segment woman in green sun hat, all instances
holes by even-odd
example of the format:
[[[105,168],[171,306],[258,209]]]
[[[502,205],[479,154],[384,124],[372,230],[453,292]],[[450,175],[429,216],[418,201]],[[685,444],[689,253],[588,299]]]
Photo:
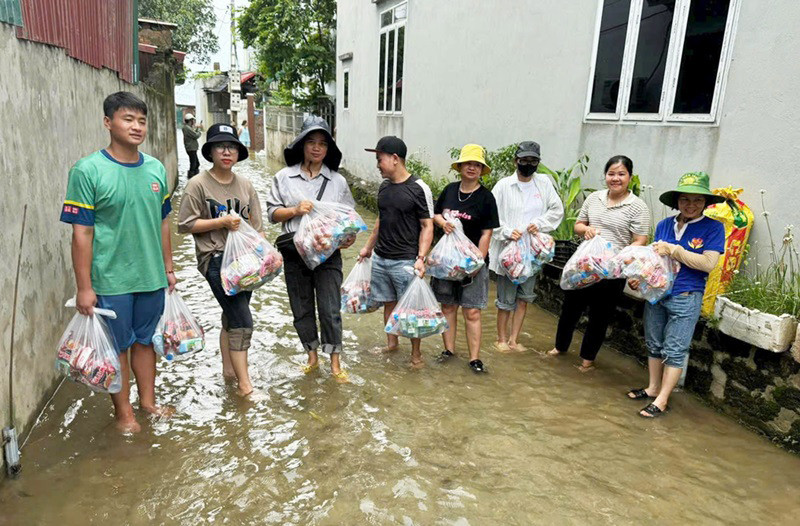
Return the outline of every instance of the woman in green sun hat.
[[[678,215],[664,219],[656,227],[653,248],[661,255],[667,255],[680,262],[681,268],[676,277],[671,292],[655,304],[646,303],[644,314],[645,339],[648,350],[649,385],[645,388],[635,389],[628,392],[628,397],[635,400],[648,399],[653,401],[639,412],[640,416],[650,418],[662,416],[667,410],[669,397],[678,382],[687,359],[692,338],[700,313],[706,280],[710,271],[714,269],[725,247],[725,232],[723,224],[702,214],[708,205],[725,201],[723,197],[713,194],[709,187],[709,176],[704,172],[693,172],[682,175],[676,189],[662,194],[659,199],[663,204],[679,211]],[[638,280],[630,280],[629,285],[635,289],[639,286]]]

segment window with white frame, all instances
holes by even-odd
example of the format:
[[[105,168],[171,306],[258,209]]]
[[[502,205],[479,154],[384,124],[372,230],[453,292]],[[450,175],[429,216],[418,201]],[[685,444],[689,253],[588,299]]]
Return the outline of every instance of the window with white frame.
[[[349,93],[350,77],[350,73],[349,69],[344,69],[343,72],[343,109],[349,109]]]
[[[650,121],[675,122],[715,122],[720,105],[734,29],[734,21],[740,0],[599,0],[598,24],[586,111],[587,120],[622,122]]]
[[[402,109],[405,26],[407,15],[407,3],[402,3],[380,13],[379,55],[378,111],[382,113],[400,113]]]

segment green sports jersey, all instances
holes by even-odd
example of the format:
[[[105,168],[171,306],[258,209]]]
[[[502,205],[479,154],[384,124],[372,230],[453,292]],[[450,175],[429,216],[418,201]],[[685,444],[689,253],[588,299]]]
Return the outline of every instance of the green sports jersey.
[[[137,163],[121,163],[112,158],[104,149],[79,160],[70,170],[66,195],[60,221],[94,227],[93,252],[91,279],[95,293],[101,295],[114,295],[153,291],[168,286],[162,251],[161,223],[171,210],[165,169],[162,163],[153,157],[141,153]]]

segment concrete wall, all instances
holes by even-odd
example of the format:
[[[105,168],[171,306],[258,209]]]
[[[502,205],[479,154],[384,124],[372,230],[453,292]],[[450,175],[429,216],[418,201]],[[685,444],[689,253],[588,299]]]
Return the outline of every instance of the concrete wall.
[[[0,23],[0,105],[3,109],[0,133],[0,192],[6,202],[0,209],[0,240],[4,263],[0,268],[0,289],[4,292],[0,305],[0,428],[11,424],[9,412],[9,372],[13,376],[15,427],[25,435],[42,404],[57,384],[53,365],[57,341],[74,311],[63,308],[64,301],[75,293],[70,253],[71,227],[58,221],[66,189],[68,170],[76,160],[108,144],[108,133],[102,125],[102,102],[108,94],[122,89],[136,93],[149,104],[149,133],[142,150],[162,160],[174,185],[177,181],[177,162],[172,77],[165,71],[162,94],[145,85],[133,86],[118,79],[115,73],[96,69],[68,57],[62,49],[16,39],[12,26]],[[24,235],[13,341],[14,368],[9,370],[12,341],[12,308],[24,204],[28,207]]]
[[[774,230],[798,221],[793,199],[783,197],[798,195],[800,183],[792,167],[800,151],[800,106],[792,100],[800,88],[800,75],[792,64],[800,49],[800,4],[791,0],[775,0],[767,10],[759,2],[742,2],[732,49],[732,59],[718,125],[691,125],[583,123],[598,5],[598,0],[539,0],[535,2],[488,2],[484,0],[453,0],[446,2],[409,0],[406,33],[403,116],[387,117],[377,115],[379,13],[400,1],[339,0],[337,20],[337,56],[352,52],[352,59],[337,63],[337,141],[344,154],[344,165],[361,178],[378,178],[373,158],[362,150],[388,132],[402,136],[412,152],[418,152],[433,165],[434,171],[444,174],[449,164],[448,148],[474,141],[492,149],[525,139],[537,139],[542,145],[544,162],[554,169],[570,165],[583,152],[591,156],[589,186],[601,185],[603,163],[612,154],[623,153],[632,157],[644,184],[653,185],[655,194],[674,186],[682,172],[708,170],[715,186],[745,187],[743,199],[760,212],[759,189],[764,188]],[[350,69],[350,109],[342,110],[343,69]],[[753,233],[763,247],[767,229],[757,226]],[[667,213],[659,204],[653,212],[657,220]]]

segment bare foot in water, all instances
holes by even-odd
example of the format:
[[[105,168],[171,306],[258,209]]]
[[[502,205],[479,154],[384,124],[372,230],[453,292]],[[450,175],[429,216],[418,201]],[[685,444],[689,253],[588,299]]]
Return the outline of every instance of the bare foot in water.
[[[580,372],[585,373],[595,370],[596,368],[592,361],[590,361],[584,360],[582,364],[578,366],[577,367]]]
[[[420,369],[424,367],[425,363],[423,359],[421,358],[415,359],[417,358],[412,358],[410,364],[412,369]]]
[[[497,351],[500,352],[504,353],[508,353],[513,352],[507,342],[497,341],[494,346]]]
[[[137,422],[133,413],[125,415],[120,415],[116,417],[116,427],[119,432],[123,434],[128,434],[137,433],[141,431],[141,425]]]
[[[248,383],[239,383],[236,392],[237,395],[243,397],[247,397],[251,395],[254,391],[252,384]]]
[[[546,353],[549,356],[558,356],[562,354],[558,349],[554,348],[552,349]]]
[[[388,346],[381,348],[381,353],[391,353],[395,352],[399,350],[399,346],[392,347]]]
[[[517,342],[509,342],[508,345],[511,351],[516,352],[524,352],[528,349],[527,348],[521,344]]]
[[[171,406],[141,406],[141,409],[149,414],[154,417],[165,420],[173,416],[175,412],[175,408]]]

